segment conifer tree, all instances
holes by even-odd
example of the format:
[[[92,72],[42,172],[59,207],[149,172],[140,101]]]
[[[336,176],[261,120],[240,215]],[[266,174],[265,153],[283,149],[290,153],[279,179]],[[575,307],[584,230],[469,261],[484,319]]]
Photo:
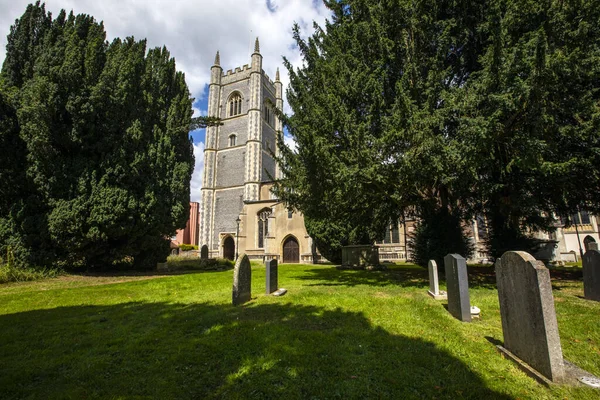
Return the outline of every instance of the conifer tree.
[[[302,68],[295,69],[287,62],[290,79],[288,99],[294,115],[284,121],[297,144],[296,153],[281,144],[279,161],[285,173],[278,187],[279,196],[305,214],[309,233],[317,238],[318,248],[354,243],[373,243],[388,220],[412,211],[422,224],[415,239],[416,260],[427,260],[434,253],[460,252],[467,257],[471,247],[464,236],[448,241],[447,234],[460,235],[463,225],[477,214],[485,214],[491,230],[490,253],[495,258],[505,250],[533,250],[532,230],[553,231],[555,215],[565,216],[582,209],[597,211],[600,207],[599,87],[600,9],[594,0],[582,2],[489,0],[469,1],[343,0],[324,2],[333,12],[332,19],[305,41],[296,27],[294,37],[303,57]]]
[[[128,38],[107,43],[103,25],[90,16],[61,13],[54,20],[39,2],[30,6],[11,30],[6,59],[2,69],[2,91],[5,97],[10,95],[17,119],[18,138],[11,137],[26,146],[19,150],[26,176],[25,188],[15,188],[15,194],[22,200],[0,214],[0,250],[12,249],[20,262],[36,265],[84,266],[90,268],[110,267],[122,263],[149,268],[168,255],[168,239],[179,228],[184,226],[189,214],[189,186],[193,165],[193,151],[188,133],[191,125],[192,103],[183,73],[177,71],[174,60],[165,48],[146,50],[146,42]],[[33,38],[31,32],[40,35]]]

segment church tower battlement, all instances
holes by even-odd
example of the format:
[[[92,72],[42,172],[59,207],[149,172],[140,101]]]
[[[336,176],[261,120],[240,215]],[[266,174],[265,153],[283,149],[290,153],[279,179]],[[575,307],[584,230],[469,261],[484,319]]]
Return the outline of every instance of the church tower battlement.
[[[262,68],[262,57],[257,37],[250,64],[223,72],[218,51],[211,72],[208,99],[208,116],[220,118],[223,125],[206,128],[201,206],[200,244],[208,246],[211,257],[219,256],[220,239],[225,235],[235,235],[237,226],[236,220],[245,204],[260,201],[261,184],[271,181],[269,175],[277,178],[280,174],[270,151],[276,151],[276,138],[282,134],[282,123],[274,111],[275,106],[281,111],[283,107],[282,88],[277,69],[275,83],[268,77]]]

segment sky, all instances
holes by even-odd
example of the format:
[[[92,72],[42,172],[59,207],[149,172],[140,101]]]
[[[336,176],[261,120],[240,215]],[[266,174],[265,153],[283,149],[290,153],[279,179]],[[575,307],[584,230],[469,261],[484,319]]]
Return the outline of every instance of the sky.
[[[225,71],[250,63],[250,56],[253,51],[255,38],[259,37],[264,70],[273,80],[278,66],[285,92],[289,80],[281,59],[284,55],[294,66],[301,66],[301,57],[290,32],[295,21],[300,25],[304,37],[313,33],[313,21],[322,26],[329,15],[329,11],[320,0],[45,0],[46,10],[56,16],[61,9],[88,14],[103,22],[109,42],[116,37],[133,36],[137,39],[147,38],[149,48],[165,45],[176,60],[177,68],[185,73],[187,83],[194,99],[194,115],[206,115],[208,88],[211,68],[217,49],[220,53],[221,65]],[[0,64],[5,58],[6,37],[14,21],[22,15],[27,5],[35,0],[0,0]],[[192,201],[199,201],[201,184],[204,144],[204,130],[191,132],[194,143],[195,167],[190,186]],[[289,113],[290,109],[284,106],[284,111]]]

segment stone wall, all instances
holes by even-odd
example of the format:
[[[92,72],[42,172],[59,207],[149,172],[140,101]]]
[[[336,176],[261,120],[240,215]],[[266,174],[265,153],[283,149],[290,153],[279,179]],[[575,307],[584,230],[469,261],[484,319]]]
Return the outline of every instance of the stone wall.
[[[213,246],[212,250],[218,250],[220,245],[220,233],[226,232],[235,234],[237,226],[236,221],[243,206],[242,195],[243,197],[243,188],[240,187],[235,189],[219,190],[215,192],[216,195],[214,211],[213,236]]]
[[[226,151],[220,151],[217,153],[216,182],[215,188],[224,187],[240,186],[244,185],[244,176],[243,172],[245,165],[245,158],[246,146],[240,146]]]

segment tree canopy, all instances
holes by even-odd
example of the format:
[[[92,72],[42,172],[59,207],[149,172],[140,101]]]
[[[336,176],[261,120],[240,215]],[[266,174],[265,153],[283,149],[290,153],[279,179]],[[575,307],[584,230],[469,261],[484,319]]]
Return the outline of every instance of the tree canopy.
[[[279,162],[286,176],[278,182],[277,194],[285,201],[305,214],[309,234],[316,236],[318,248],[358,243],[371,243],[381,237],[387,223],[403,213],[414,213],[429,236],[418,245],[427,253],[437,246],[440,252],[469,252],[469,247],[463,237],[453,241],[431,236],[462,232],[461,223],[478,214],[485,214],[491,229],[490,251],[495,257],[508,247],[514,250],[529,245],[527,234],[531,229],[553,230],[552,215],[567,215],[577,209],[598,210],[600,178],[598,114],[600,11],[593,0],[580,2],[485,0],[474,1],[334,0],[324,2],[332,10],[332,19],[305,41],[297,25],[293,35],[304,60],[297,69],[285,60],[291,78],[287,96],[294,114],[284,121],[297,146],[294,152],[281,142]]]
[[[7,52],[0,76],[0,107],[6,117],[0,125],[0,141],[11,157],[0,164],[2,198],[0,206],[0,252],[12,251],[20,262],[35,265],[84,266],[90,268],[109,267],[123,263],[147,268],[165,257],[169,250],[168,239],[187,221],[189,212],[189,184],[194,163],[189,131],[192,121],[192,102],[183,73],[177,71],[175,62],[165,47],[146,50],[146,40],[137,41],[132,37],[107,42],[103,25],[88,15],[67,14],[64,10],[54,19],[39,2],[28,6],[22,17],[15,22],[8,36]]]

